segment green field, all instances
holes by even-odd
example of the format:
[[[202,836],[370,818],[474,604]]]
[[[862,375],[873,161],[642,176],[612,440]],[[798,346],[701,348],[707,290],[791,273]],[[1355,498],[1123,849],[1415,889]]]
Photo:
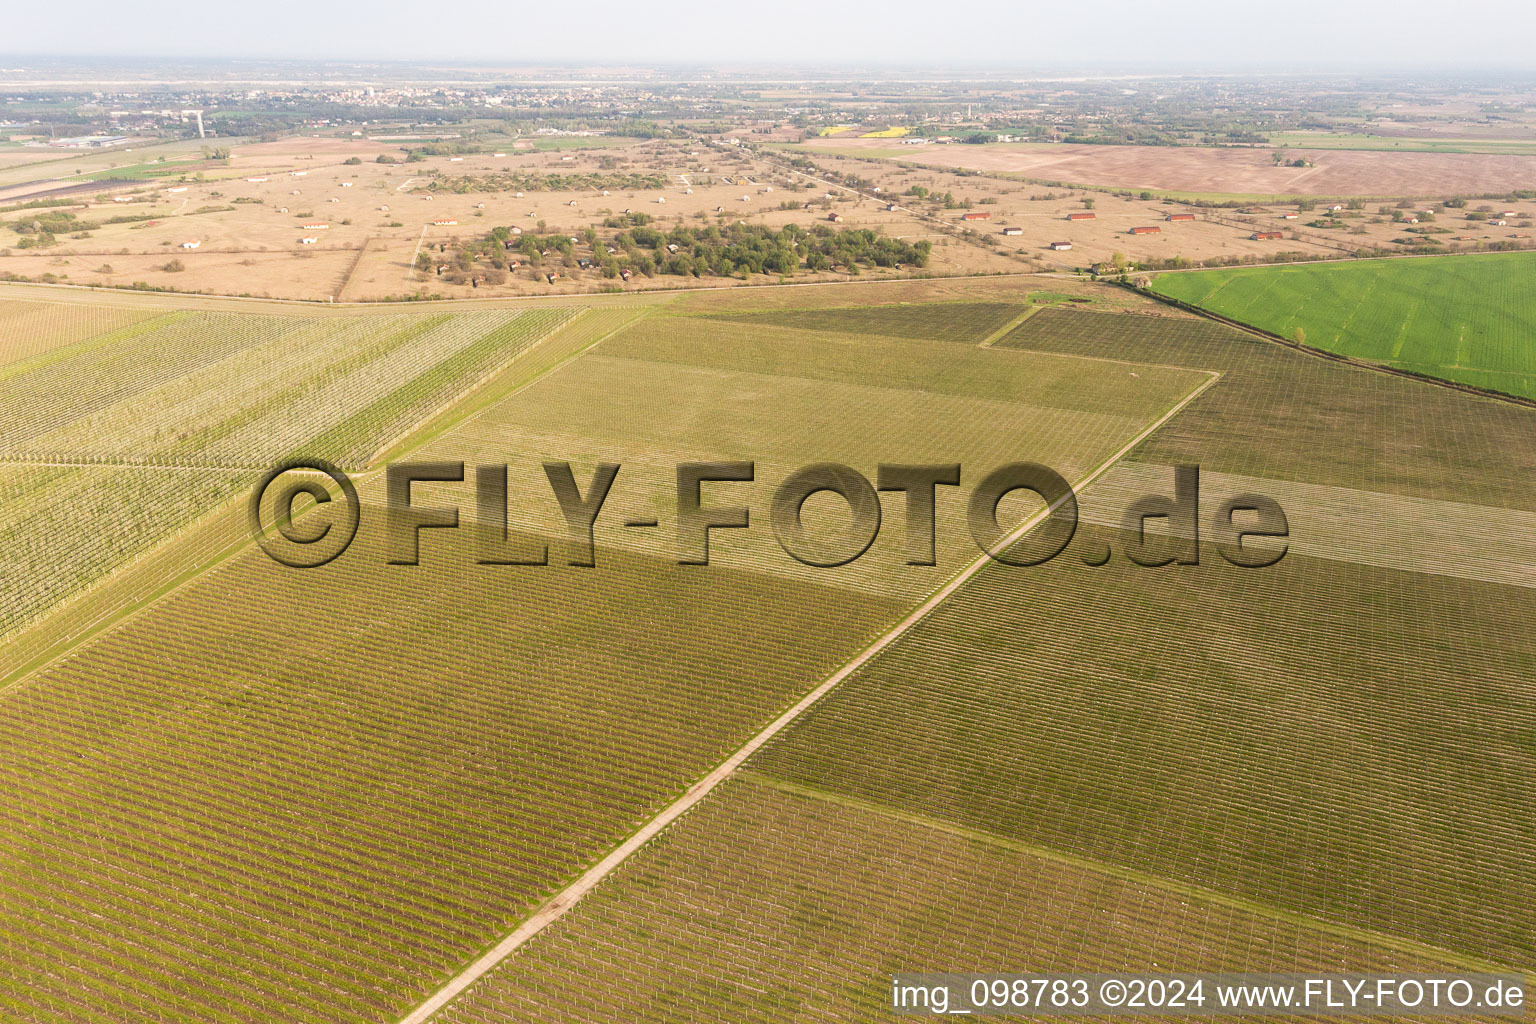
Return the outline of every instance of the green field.
[[[1510,253],[1219,270],[1157,275],[1153,290],[1293,340],[1301,330],[1307,345],[1376,363],[1527,398],[1536,398],[1536,293],[1530,286],[1536,274],[1536,253]]]
[[[1352,133],[1316,133],[1304,132],[1272,133],[1268,145],[1306,150],[1361,150],[1378,151],[1536,155],[1536,141],[1528,139],[1495,139],[1415,137],[1409,138]]]

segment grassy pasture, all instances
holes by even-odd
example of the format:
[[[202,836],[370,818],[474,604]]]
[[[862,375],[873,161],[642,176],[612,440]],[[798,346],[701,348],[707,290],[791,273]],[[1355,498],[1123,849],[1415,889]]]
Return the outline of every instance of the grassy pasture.
[[[422,566],[384,565],[378,478],[365,483],[364,530],[347,554],[322,571],[286,571],[255,551],[235,556],[0,696],[0,784],[11,796],[0,811],[0,931],[9,943],[0,999],[69,1021],[376,1021],[397,1016],[873,637],[912,603],[875,587],[837,587],[740,562],[702,570],[607,540],[594,570],[477,568],[452,538],[424,537]],[[1124,409],[1165,409],[1203,378],[1183,371],[1135,379],[1125,365],[890,338],[857,385],[839,348],[809,377],[795,361],[810,359],[805,331],[767,332],[690,317],[640,325],[444,429],[414,454],[533,466],[544,457],[582,458],[625,456],[621,441],[668,468],[679,457],[757,455],[788,466],[914,444],[923,417],[901,418],[914,389],[900,386],[899,356],[938,371],[949,360],[984,360],[993,373],[1015,372],[1022,397],[1039,401],[1068,366]],[[953,436],[983,452],[1031,450],[1088,463],[1113,451],[1144,421],[1122,414],[1087,430],[1081,413],[1044,407],[1044,419],[962,417]],[[969,373],[975,390],[998,386],[975,364],[950,376],[952,389]],[[1009,405],[981,394],[957,397],[1008,414]],[[424,501],[446,499],[447,489],[422,488]],[[721,366],[735,346],[741,367]]]
[[[1536,299],[1529,284],[1536,273],[1536,253],[1509,253],[1262,268],[1242,268],[1160,275],[1152,283],[1156,291],[1291,339],[1301,329],[1308,345],[1368,361],[1529,398],[1536,398]]]

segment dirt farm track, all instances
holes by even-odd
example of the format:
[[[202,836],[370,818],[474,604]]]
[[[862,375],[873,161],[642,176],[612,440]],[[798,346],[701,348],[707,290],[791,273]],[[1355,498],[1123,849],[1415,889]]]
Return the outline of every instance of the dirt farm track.
[[[806,148],[881,156],[934,166],[1009,173],[1064,183],[1198,193],[1273,194],[1336,196],[1428,196],[1493,193],[1536,188],[1536,156],[1335,150],[1284,150],[1287,159],[1306,158],[1311,167],[1274,166],[1271,148],[1228,149],[1026,143],[1020,144],[892,146],[890,140],[833,138],[808,140]]]

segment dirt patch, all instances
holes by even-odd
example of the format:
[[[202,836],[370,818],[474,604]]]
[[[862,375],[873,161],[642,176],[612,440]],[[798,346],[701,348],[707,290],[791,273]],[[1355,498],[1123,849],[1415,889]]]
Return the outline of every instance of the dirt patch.
[[[902,160],[934,166],[1012,173],[1045,180],[1102,186],[1199,193],[1348,196],[1352,195],[1413,196],[1496,193],[1536,188],[1536,157],[1481,154],[1410,153],[1332,150],[1285,150],[1287,158],[1310,160],[1311,167],[1275,166],[1271,149],[1222,149],[1054,144],[928,145],[893,150],[890,140],[832,139],[807,141],[806,149],[875,150]]]

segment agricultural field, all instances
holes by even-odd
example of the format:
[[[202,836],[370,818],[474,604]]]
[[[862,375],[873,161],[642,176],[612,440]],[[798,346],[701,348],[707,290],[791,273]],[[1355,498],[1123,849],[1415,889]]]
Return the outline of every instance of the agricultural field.
[[[1527,480],[1536,464],[1536,412],[1306,355],[1208,322],[1041,309],[993,347],[1208,367],[1223,376],[1121,463],[1148,481],[1186,460],[1284,499],[1295,539],[1312,547],[1262,571],[1232,567],[1206,545],[1198,565],[1145,570],[1118,556],[1102,567],[1083,560],[1128,544],[1115,519],[1083,526],[1065,557],[1031,570],[991,565],[758,750],[739,773],[435,1018],[470,1024],[536,1020],[868,1020],[882,1008],[890,973],[907,970],[1229,970],[1529,970],[1536,942],[1525,908],[1536,898],[1524,865],[1536,836],[1521,809],[1532,801],[1535,655],[1522,639],[1536,610],[1536,553],[1490,528],[1536,512]],[[1412,536],[1391,515],[1441,517],[1433,563],[1393,549]],[[1522,574],[1476,579],[1452,565],[1520,560]]]
[[[940,567],[911,584],[888,566],[823,580],[763,543],[766,496],[785,468],[830,458],[872,470],[875,459],[949,457],[980,468],[1016,457],[1020,447],[1072,476],[1098,465],[1210,377],[1206,373],[901,337],[788,327],[750,328],[706,317],[594,309],[602,324],[484,402],[462,403],[389,456],[510,463],[509,545],[549,544],[549,567],[475,566],[474,531],[425,531],[416,568],[385,565],[381,477],[360,476],[363,530],[347,553],[321,571],[293,572],[251,548],[220,558],[133,614],[103,621],[0,692],[0,776],[8,793],[0,836],[0,915],[6,940],[4,1004],[55,1020],[373,1021],[395,1019],[906,612],[976,551],[956,529],[956,506],[940,509]],[[678,565],[669,540],[627,540],[617,520],[669,490],[676,459],[757,457],[761,475],[741,491],[757,526],[739,538],[717,533],[713,569]],[[571,568],[538,462],[570,458],[583,488],[596,459],[625,463],[597,536],[596,569]],[[418,502],[475,508],[467,487],[418,486]],[[899,545],[899,506],[890,505],[890,542]]]
[[[1536,978],[1536,298],[1536,91],[1491,63],[1525,37],[1501,17],[1452,42],[1491,61],[1461,74],[1373,73],[1326,70],[1356,34],[1350,17],[1303,29],[1321,65],[1287,74],[1114,73],[1104,54],[1207,50],[1220,18],[1192,33],[1158,10],[1120,21],[1125,41],[1038,10],[1093,69],[1029,76],[974,61],[963,79],[927,65],[888,79],[860,54],[892,26],[773,25],[842,62],[673,64],[446,62],[274,59],[5,58],[0,124],[0,1024],[865,1024],[891,1016],[896,973],[1491,973]],[[947,18],[921,38],[924,53],[1026,37]],[[1280,61],[1290,26],[1222,48]],[[644,33],[607,12],[582,12],[595,33]],[[1381,23],[1369,39],[1413,39],[1410,26]]]
[[[1031,310],[1016,303],[996,302],[992,303],[933,303],[915,307],[901,306],[861,306],[838,309],[795,310],[741,314],[729,318],[735,322],[854,334],[866,334],[979,344]]]
[[[354,469],[367,466],[377,452],[486,379],[584,311],[579,307],[338,317],[251,314],[6,299],[0,310],[0,516],[0,576],[5,600],[0,609],[0,639],[9,636],[61,602],[68,601],[184,530],[249,487],[260,471],[285,457],[317,456]]]
[[[1502,253],[1484,255],[1274,268],[1251,268],[1159,275],[1151,285],[1155,291],[1314,347],[1388,366],[1536,400],[1536,306],[1528,283],[1536,269],[1536,253]]]

